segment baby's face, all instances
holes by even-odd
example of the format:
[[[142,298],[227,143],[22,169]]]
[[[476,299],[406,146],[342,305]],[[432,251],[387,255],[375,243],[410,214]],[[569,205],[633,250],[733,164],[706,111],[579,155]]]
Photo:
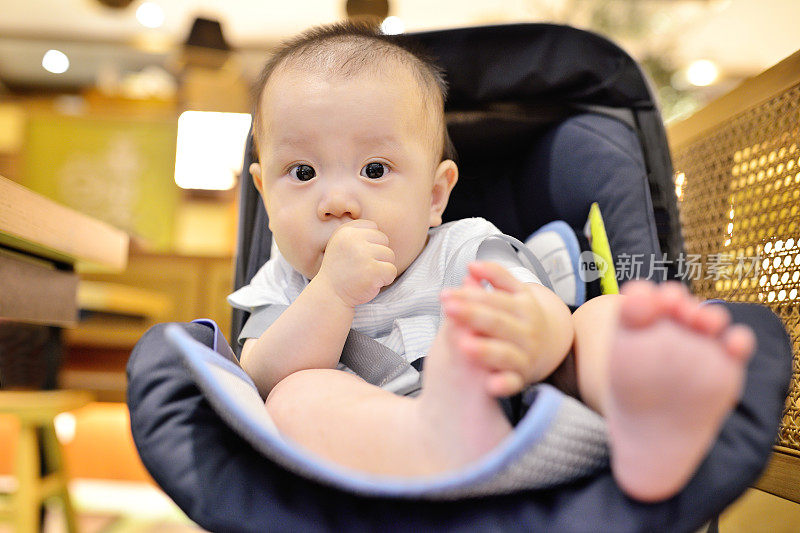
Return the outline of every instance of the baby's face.
[[[458,176],[453,161],[441,162],[434,151],[424,119],[422,106],[410,72],[394,72],[391,79],[364,74],[350,79],[338,79],[292,69],[276,72],[262,95],[262,129],[259,148],[260,164],[251,168],[256,185],[262,193],[274,238],[281,253],[294,268],[311,280],[319,271],[328,240],[340,225],[355,219],[370,219],[388,236],[399,275],[411,264],[425,246],[429,227],[438,225],[450,191]]]

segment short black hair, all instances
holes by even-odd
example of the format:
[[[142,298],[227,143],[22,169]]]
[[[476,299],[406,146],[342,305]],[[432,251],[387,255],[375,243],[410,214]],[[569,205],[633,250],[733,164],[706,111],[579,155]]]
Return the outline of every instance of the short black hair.
[[[387,59],[407,66],[417,81],[424,104],[432,112],[436,120],[441,160],[455,159],[456,154],[446,126],[444,115],[444,105],[447,95],[447,85],[443,69],[423,51],[415,48],[406,40],[402,41],[395,36],[383,34],[377,26],[363,22],[344,22],[312,28],[281,44],[265,64],[253,88],[253,131],[257,151],[261,132],[261,101],[263,92],[275,71],[290,62],[326,69],[339,76],[350,77],[369,71],[380,72],[387,64]]]

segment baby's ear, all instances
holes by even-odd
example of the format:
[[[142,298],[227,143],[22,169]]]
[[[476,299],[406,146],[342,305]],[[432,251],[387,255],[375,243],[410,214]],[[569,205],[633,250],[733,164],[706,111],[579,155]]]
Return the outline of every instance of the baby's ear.
[[[441,225],[442,221],[442,215],[448,203],[450,194],[458,179],[458,168],[454,161],[448,159],[440,163],[435,172],[431,200],[431,206],[429,223],[430,227],[435,227]]]
[[[259,192],[259,193],[263,195],[263,187],[260,163],[255,162],[250,165],[249,170],[253,180],[254,185]]]

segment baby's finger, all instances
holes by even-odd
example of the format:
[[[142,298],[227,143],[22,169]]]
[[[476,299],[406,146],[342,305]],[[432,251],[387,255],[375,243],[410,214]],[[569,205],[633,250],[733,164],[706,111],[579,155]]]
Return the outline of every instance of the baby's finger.
[[[474,277],[468,273],[465,277],[463,281],[462,287],[469,287],[483,289],[485,290],[480,281],[480,280]]]
[[[344,227],[362,228],[369,229],[378,229],[378,225],[374,221],[364,218],[352,220],[343,224],[336,229],[338,230]]]
[[[469,273],[480,282],[483,280],[488,281],[494,289],[515,293],[523,290],[524,284],[518,280],[506,269],[498,263],[481,261],[474,261],[468,265]]]
[[[479,285],[478,287],[464,287],[456,289],[447,289],[442,291],[440,295],[442,302],[453,301],[461,302],[463,306],[469,303],[473,303],[487,305],[496,309],[513,314],[517,314],[519,303],[512,295],[506,292],[496,291],[488,291]]]
[[[527,330],[523,322],[514,315],[503,310],[499,310],[483,303],[465,301],[458,299],[445,299],[443,303],[444,312],[449,317],[471,328],[474,332],[494,338],[503,339],[521,346],[526,346],[526,336]]]
[[[490,374],[486,383],[487,393],[496,397],[507,397],[522,391],[525,385],[522,377],[518,373],[507,371]]]
[[[370,229],[364,229],[364,236],[366,241],[376,244],[388,247],[390,243],[387,235],[381,231],[377,229]]]
[[[513,344],[508,342],[491,338],[465,334],[458,342],[459,349],[467,356],[486,368],[497,371],[514,371],[523,375],[525,370],[529,365],[527,359],[521,350]]]

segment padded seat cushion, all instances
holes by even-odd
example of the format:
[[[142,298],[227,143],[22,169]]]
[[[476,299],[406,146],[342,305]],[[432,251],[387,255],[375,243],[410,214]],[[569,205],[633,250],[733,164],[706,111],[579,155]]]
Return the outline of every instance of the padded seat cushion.
[[[562,122],[530,137],[528,156],[482,157],[471,155],[461,166],[460,177],[444,215],[446,221],[481,215],[490,220],[502,231],[524,241],[533,231],[553,220],[565,220],[581,238],[591,204],[598,201],[604,219],[615,263],[620,264],[619,253],[642,256],[641,276],[629,276],[625,278],[648,277],[650,263],[654,257],[661,257],[648,181],[639,139],[630,127],[618,119],[595,113],[583,113],[567,118]],[[657,273],[650,279],[663,279]]]
[[[176,351],[165,338],[166,323],[152,327],[135,347],[128,364],[128,398],[133,436],[144,464],[157,482],[191,518],[209,531],[363,531],[389,527],[394,531],[447,530],[491,531],[519,529],[574,532],[587,531],[695,531],[757,479],[770,452],[774,434],[771,430],[780,419],[791,374],[791,348],[781,321],[763,305],[725,303],[735,321],[750,324],[757,334],[758,348],[749,365],[742,399],[722,428],[720,436],[693,479],[681,493],[666,502],[647,505],[636,503],[619,491],[608,469],[596,476],[558,488],[455,501],[434,501],[359,496],[295,475],[258,452],[219,418],[185,369]],[[188,333],[208,346],[213,346],[213,330],[201,324],[181,324]]]

